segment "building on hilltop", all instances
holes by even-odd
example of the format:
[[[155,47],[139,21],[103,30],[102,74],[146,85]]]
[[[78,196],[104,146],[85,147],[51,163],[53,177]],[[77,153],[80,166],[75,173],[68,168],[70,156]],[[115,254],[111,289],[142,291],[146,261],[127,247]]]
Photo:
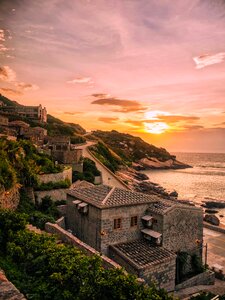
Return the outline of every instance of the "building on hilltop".
[[[23,117],[44,123],[48,122],[47,121],[47,111],[45,107],[42,107],[41,103],[40,105],[36,106],[31,106],[17,105],[13,106],[3,105],[0,106],[0,112],[5,114],[8,115],[13,115]]]
[[[140,277],[144,278],[147,282],[156,281],[164,288],[168,290],[174,290],[176,273],[176,254],[180,252],[185,252],[196,255],[201,259],[202,254],[198,247],[196,249],[196,241],[203,242],[203,218],[202,209],[169,200],[162,199],[157,196],[134,192],[104,185],[96,186],[91,185],[85,186],[80,185],[67,193],[67,204],[66,223],[68,228],[81,240],[102,253],[108,256],[124,267],[128,271]]]

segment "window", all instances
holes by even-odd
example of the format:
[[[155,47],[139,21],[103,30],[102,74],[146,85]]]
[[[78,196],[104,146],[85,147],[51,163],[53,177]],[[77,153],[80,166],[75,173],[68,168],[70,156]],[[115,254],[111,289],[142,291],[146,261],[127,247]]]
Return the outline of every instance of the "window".
[[[114,219],[114,229],[120,229],[121,227],[121,218],[117,218],[119,219]]]
[[[133,216],[132,215],[131,220],[130,226],[132,227],[137,226],[137,216]]]

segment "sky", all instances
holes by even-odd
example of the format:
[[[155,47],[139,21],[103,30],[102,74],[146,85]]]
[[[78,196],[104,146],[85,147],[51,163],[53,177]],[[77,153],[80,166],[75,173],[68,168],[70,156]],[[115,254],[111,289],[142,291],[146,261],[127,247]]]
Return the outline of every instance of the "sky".
[[[172,151],[205,152],[225,152],[225,1],[221,0],[77,0],[70,1],[62,0],[35,1],[24,0],[0,0],[0,93],[25,105],[42,105],[47,107],[48,113],[65,121],[81,124],[88,131],[97,129],[106,130],[117,130],[141,137],[148,142]]]

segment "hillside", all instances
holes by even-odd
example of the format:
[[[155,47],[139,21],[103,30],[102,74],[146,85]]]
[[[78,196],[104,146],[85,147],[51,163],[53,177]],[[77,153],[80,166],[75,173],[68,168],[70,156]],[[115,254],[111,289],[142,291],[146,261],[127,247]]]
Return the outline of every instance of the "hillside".
[[[121,133],[114,130],[110,131],[111,132],[97,130],[92,133],[106,144],[111,147],[113,151],[123,158],[128,161],[137,161],[143,158],[147,157],[153,157],[157,158],[162,161],[165,161],[169,159],[174,159],[175,157],[169,154],[166,150],[162,148],[158,148],[153,145],[149,144],[141,139],[140,137],[136,137],[129,134]]]
[[[171,168],[175,169],[180,168],[185,168],[190,166],[184,164],[177,161],[175,156],[171,155],[167,150],[163,148],[159,148],[142,140],[140,137],[136,137],[129,134],[121,133],[114,130],[110,132],[97,130],[93,132],[94,137],[96,137],[102,141],[107,146],[111,148],[113,152],[117,154],[129,166],[132,162],[134,167],[139,168],[164,168],[162,169]]]
[[[149,168],[164,168],[162,169],[172,168],[176,169],[190,167],[177,161],[176,162],[176,157],[170,154],[166,149],[157,147],[144,141],[139,137],[131,136],[133,135],[118,132],[114,130],[110,131],[95,130],[88,138],[99,141],[97,145],[92,147],[93,153],[106,165],[113,171],[117,171],[120,165],[126,165],[135,167],[136,169]],[[49,136],[70,136],[72,144],[82,143],[86,141],[86,136],[84,137],[86,130],[78,124],[70,123],[65,122],[53,116],[48,115],[46,124],[15,115],[10,115],[9,118],[10,121],[19,119],[30,124],[31,127],[36,126],[40,126],[46,128]],[[0,99],[6,106],[20,106],[20,104],[5,97],[0,94]]]
[[[80,135],[86,134],[86,130],[79,125],[80,124],[69,123],[63,122],[63,121],[48,114],[47,123],[48,124],[43,124],[38,122],[24,117],[20,117],[17,115],[10,115],[9,118],[10,121],[17,120],[21,120],[27,123],[32,127],[36,126],[40,126],[46,128],[48,131],[48,135],[52,136],[55,135],[61,135],[74,137],[74,141],[78,142],[82,142],[86,140]],[[7,106],[21,106],[18,102],[14,101],[11,100],[7,98],[0,94],[0,101],[1,101]],[[1,113],[1,109],[0,107],[0,111]]]

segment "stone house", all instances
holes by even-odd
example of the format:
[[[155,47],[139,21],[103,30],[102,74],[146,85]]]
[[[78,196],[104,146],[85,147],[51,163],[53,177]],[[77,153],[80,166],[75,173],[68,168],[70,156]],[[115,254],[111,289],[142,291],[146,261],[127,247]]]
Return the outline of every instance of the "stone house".
[[[9,124],[8,117],[5,116],[0,114],[0,137],[4,136],[8,138],[11,137],[11,138],[16,137],[16,131],[9,127]]]
[[[25,139],[31,140],[34,144],[38,145],[42,145],[44,144],[44,140],[47,135],[47,130],[41,127],[38,126],[36,127],[21,128],[20,135]]]
[[[2,115],[0,115],[0,126],[8,126],[8,118],[6,116]]]
[[[73,171],[76,171],[83,172],[82,150],[83,149],[76,148],[74,149],[71,145],[70,141],[70,137],[64,136],[54,136],[52,137],[48,137],[48,142],[46,146],[44,147],[47,148],[50,152],[50,153],[54,160],[58,161],[60,163],[65,164],[72,165]]]
[[[144,278],[147,282],[154,281],[160,283],[162,287],[170,291],[174,289],[175,285],[176,267],[176,252],[181,251],[195,251],[197,240],[202,242],[203,237],[202,218],[202,210],[192,206],[181,204],[176,201],[166,200],[154,195],[150,195],[121,189],[104,185],[94,186],[90,184],[83,186],[81,185],[72,190],[68,191],[67,198],[66,226],[81,240],[97,250],[108,256],[124,267],[128,271],[140,277]]]
[[[44,143],[44,139],[47,135],[47,130],[43,128],[38,126],[36,127],[29,127],[31,126],[27,123],[23,121],[19,120],[17,120],[9,122],[8,126],[16,132],[17,137],[29,140],[33,142],[34,144],[39,145],[43,145]]]

